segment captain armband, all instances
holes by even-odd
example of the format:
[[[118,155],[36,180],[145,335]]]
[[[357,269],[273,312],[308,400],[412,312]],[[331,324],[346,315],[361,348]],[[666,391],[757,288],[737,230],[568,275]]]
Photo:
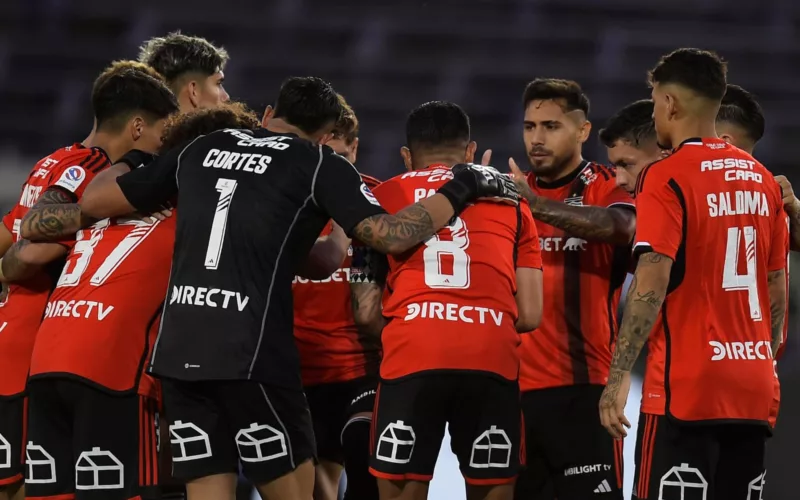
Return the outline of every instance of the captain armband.
[[[350,269],[350,284],[374,284],[383,285],[388,271],[388,261],[385,255],[369,247],[354,244],[353,249],[352,261]]]

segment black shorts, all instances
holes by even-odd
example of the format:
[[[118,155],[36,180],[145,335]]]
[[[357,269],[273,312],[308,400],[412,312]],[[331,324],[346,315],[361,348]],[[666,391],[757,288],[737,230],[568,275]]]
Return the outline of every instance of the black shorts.
[[[765,478],[764,453],[767,434],[766,428],[755,425],[727,424],[715,425],[682,425],[662,415],[641,414],[638,426],[636,449],[636,473],[632,498],[657,500],[744,499],[761,499]]]
[[[118,395],[72,379],[49,378],[30,381],[28,385],[28,436],[26,464],[26,496],[31,497],[53,497],[75,495],[75,499],[126,500],[140,495],[144,498],[158,498],[157,401],[134,393]]]
[[[244,475],[252,482],[259,485],[268,483],[289,473],[302,463],[316,458],[315,443],[310,414],[303,392],[260,384],[254,381],[201,381],[191,382],[163,379],[162,386],[173,460],[173,476],[178,479],[191,480],[222,473],[238,473],[240,461]]]
[[[317,452],[319,459],[344,464],[344,458],[341,439],[342,431],[353,416],[359,413],[372,412],[378,381],[376,377],[367,376],[343,382],[314,385],[305,388],[305,392],[312,417],[314,432],[317,444]]]
[[[559,500],[612,499],[623,499],[623,441],[614,440],[600,424],[598,405],[604,386],[590,385],[577,385],[523,392],[522,403],[525,420],[527,443],[527,466],[520,475],[514,496],[518,500],[551,500],[556,496]]]
[[[524,441],[522,430],[518,383],[489,373],[443,371],[422,373],[381,383],[377,393],[371,440],[370,472],[380,479],[431,481],[447,423],[449,427],[452,450],[459,460],[461,471],[467,483],[477,485],[491,485],[512,483],[519,471]]]
[[[26,439],[26,418],[27,398],[21,395],[7,398],[0,398],[0,488],[20,482],[24,477],[24,465],[25,451],[24,446]]]

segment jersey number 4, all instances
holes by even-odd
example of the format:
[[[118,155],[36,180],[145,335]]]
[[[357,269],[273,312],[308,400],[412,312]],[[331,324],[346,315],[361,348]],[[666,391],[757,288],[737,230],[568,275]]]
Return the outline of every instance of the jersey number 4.
[[[465,221],[457,217],[453,224],[443,229],[450,231],[450,239],[443,239],[438,233],[425,242],[426,247],[423,253],[425,282],[428,287],[438,289],[467,289],[470,284],[470,258],[466,251],[469,246],[469,235]]]
[[[754,226],[746,226],[742,228],[736,227],[728,227],[726,254],[724,265],[722,288],[727,291],[747,291],[751,320],[762,321],[762,313],[757,286],[756,265],[756,232]],[[744,241],[746,264],[746,274],[738,274],[740,255],[740,244],[743,236]]]

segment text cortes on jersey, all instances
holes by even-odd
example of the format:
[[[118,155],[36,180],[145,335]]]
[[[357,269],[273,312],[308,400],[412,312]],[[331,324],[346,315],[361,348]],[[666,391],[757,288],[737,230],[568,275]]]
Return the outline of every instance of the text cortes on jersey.
[[[262,175],[267,169],[272,160],[271,156],[254,153],[242,153],[217,149],[210,149],[202,163],[203,167],[225,170],[232,170],[248,172]],[[242,131],[227,128],[225,132],[240,139],[235,145],[245,147],[264,147],[282,151],[287,149],[291,146],[288,142],[292,138],[287,136],[279,136],[263,138],[256,138]]]

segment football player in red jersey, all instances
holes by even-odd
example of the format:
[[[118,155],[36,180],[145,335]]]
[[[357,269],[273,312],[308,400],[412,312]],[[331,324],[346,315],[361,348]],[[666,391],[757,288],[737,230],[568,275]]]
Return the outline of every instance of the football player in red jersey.
[[[380,499],[425,499],[447,423],[470,498],[511,499],[513,484],[525,453],[517,385],[519,332],[535,328],[542,314],[541,262],[535,225],[527,207],[478,202],[421,246],[401,256],[386,258],[357,245],[351,277],[355,320],[365,331],[381,338],[384,354],[374,412],[370,470],[379,480]],[[429,102],[412,111],[407,122],[407,146],[401,150],[408,172],[380,184],[373,193],[390,213],[429,196],[453,175],[449,169],[455,164],[473,161],[476,144],[470,141],[469,119],[460,107],[450,102]],[[381,312],[381,298],[386,293]]]
[[[336,500],[343,468],[347,470],[347,490],[345,498],[365,500],[378,499],[376,479],[368,473],[371,413],[377,381],[377,372],[380,361],[380,339],[360,334],[353,320],[349,286],[350,256],[337,266],[336,272],[319,280],[310,280],[297,275],[293,285],[294,299],[294,333],[300,356],[301,375],[312,418],[317,446],[318,463],[316,467],[315,500]],[[344,111],[335,128],[333,139],[326,144],[354,164],[357,156],[359,123],[355,113],[344,98],[340,97]],[[377,180],[361,174],[365,184],[371,189],[380,184]],[[331,233],[331,224],[322,233],[323,238]]]
[[[544,314],[538,330],[522,336],[520,381],[527,436],[527,467],[517,483],[516,499],[557,498],[563,500],[584,499],[598,493],[610,498],[622,498],[622,447],[604,432],[596,415],[590,415],[585,409],[595,407],[607,377],[617,328],[617,308],[629,261],[630,244],[635,230],[635,212],[631,196],[616,184],[614,170],[582,159],[582,145],[589,137],[591,125],[588,121],[589,100],[576,82],[556,79],[538,79],[528,84],[523,95],[525,117],[523,136],[532,171],[526,177],[512,160],[508,160],[520,191],[529,201],[540,239],[545,273]]]
[[[664,156],[664,152],[657,144],[654,124],[652,116],[654,107],[652,100],[640,100],[629,104],[621,109],[607,121],[604,128],[599,131],[600,140],[606,147],[610,163],[615,167],[617,185],[633,194],[638,175],[647,165],[658,160]]]
[[[715,499],[744,498],[754,489],[761,490],[764,480],[764,447],[773,400],[774,377],[772,359],[782,340],[786,303],[786,241],[788,230],[779,187],[769,172],[750,155],[715,136],[717,115],[726,89],[726,65],[713,53],[696,49],[680,49],[662,58],[650,73],[657,137],[663,148],[675,148],[670,156],[647,167],[638,178],[636,199],[639,220],[634,253],[640,257],[626,304],[608,383],[599,404],[602,423],[615,438],[626,435],[624,409],[630,387],[630,370],[649,337],[649,349],[637,447],[636,497],[640,499],[684,495],[686,488],[697,488],[703,497]]]
[[[25,384],[35,337],[53,282],[47,273],[37,268],[19,275],[19,262],[15,257],[16,252],[29,242],[20,239],[20,222],[32,206],[43,199],[64,199],[76,202],[92,178],[134,146],[155,151],[159,145],[165,118],[177,109],[175,98],[163,82],[139,67],[118,64],[101,74],[93,89],[92,104],[99,127],[92,141],[60,149],[37,163],[23,187],[19,202],[3,220],[2,231],[12,233],[15,243],[5,254],[0,265],[0,280],[9,281],[5,276],[14,276],[21,282],[10,286],[8,295],[0,308],[0,325],[4,325],[5,332],[0,338],[0,362],[5,368],[0,384],[0,434],[9,445],[11,466],[3,470],[3,476],[0,480],[7,498],[21,497],[22,464],[25,458],[25,433],[33,430],[26,428],[24,418],[27,408]],[[63,246],[57,242],[41,246],[40,252],[56,256],[63,253]]]

